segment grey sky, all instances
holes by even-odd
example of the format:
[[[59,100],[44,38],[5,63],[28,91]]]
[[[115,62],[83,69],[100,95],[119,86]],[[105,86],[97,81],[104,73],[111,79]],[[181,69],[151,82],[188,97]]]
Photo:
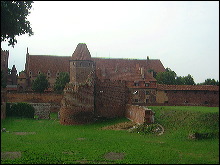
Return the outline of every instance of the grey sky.
[[[165,68],[168,67],[175,71],[178,76],[183,76],[192,75],[196,83],[204,82],[205,79],[212,78],[219,80],[219,1],[160,1],[70,1],[35,1],[28,19],[34,32],[33,36],[24,35],[17,37],[18,42],[14,48],[8,47],[6,42],[1,44],[2,50],[9,50],[9,69],[15,64],[18,71],[24,70],[26,53],[26,48],[29,47],[29,53],[33,55],[50,55],[71,56],[75,49],[78,43],[86,43],[92,57],[129,58],[146,59],[148,55],[151,59],[160,59]]]

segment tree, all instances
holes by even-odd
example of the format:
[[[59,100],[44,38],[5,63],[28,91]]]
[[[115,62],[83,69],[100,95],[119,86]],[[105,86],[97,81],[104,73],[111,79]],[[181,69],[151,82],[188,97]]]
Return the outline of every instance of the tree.
[[[65,72],[61,72],[59,75],[59,76],[56,80],[54,87],[54,90],[57,91],[61,92],[64,88],[66,84],[67,83],[71,80],[70,79],[69,73]]]
[[[214,79],[209,78],[205,80],[205,82],[197,84],[198,85],[218,85],[219,87],[219,81]]]
[[[32,85],[32,89],[37,92],[43,93],[45,89],[48,89],[49,85],[49,83],[46,77],[47,76],[41,73],[39,76],[38,74],[38,76],[35,81],[34,81]]]
[[[188,75],[183,77],[183,82],[184,84],[182,85],[195,85],[195,83],[193,78],[189,73]]]
[[[164,72],[157,73],[156,77],[157,83],[162,84],[168,84],[172,85],[176,84],[175,80],[176,76],[176,73],[169,68],[166,68],[166,71]]]
[[[180,76],[177,76],[175,81],[177,82],[174,84],[178,85],[182,85],[186,82],[184,82],[184,78]]]
[[[9,40],[8,43],[9,43],[8,46],[10,46],[14,47],[15,43],[17,43],[15,36],[18,36],[27,33],[29,34],[29,36],[33,35],[32,29],[30,25],[30,23],[27,19],[27,17],[30,13],[30,8],[31,10],[33,1],[1,1],[1,42],[4,41]]]

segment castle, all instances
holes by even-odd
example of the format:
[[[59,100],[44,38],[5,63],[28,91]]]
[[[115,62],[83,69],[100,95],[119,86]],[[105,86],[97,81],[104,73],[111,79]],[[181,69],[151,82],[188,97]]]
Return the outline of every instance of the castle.
[[[17,91],[30,91],[32,80],[33,82],[40,73],[44,73],[47,77],[50,83],[50,90],[52,90],[57,77],[58,77],[60,72],[68,72],[70,75],[70,81],[66,86],[61,104],[60,113],[60,124],[68,124],[83,123],[91,121],[91,116],[119,117],[124,115],[127,105],[192,105],[219,106],[219,86],[205,85],[166,85],[158,84],[154,76],[157,73],[166,71],[160,60],[149,59],[149,57],[146,59],[118,59],[96,58],[92,57],[88,49],[86,44],[79,43],[77,46],[72,56],[59,56],[37,55],[30,55],[27,48],[25,71],[20,73],[17,79]]]

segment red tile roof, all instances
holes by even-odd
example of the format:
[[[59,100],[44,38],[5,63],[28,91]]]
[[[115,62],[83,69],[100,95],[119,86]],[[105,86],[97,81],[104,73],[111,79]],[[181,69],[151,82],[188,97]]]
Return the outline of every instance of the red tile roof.
[[[100,70],[101,72],[105,72],[106,76],[107,77],[101,77],[97,75],[100,79],[124,80],[129,81],[144,81],[140,72],[140,68],[144,68],[144,70],[147,71],[147,69],[152,69],[157,72],[164,72],[165,70],[160,60],[148,60],[126,59],[116,59],[96,58],[91,58],[91,60],[95,62],[96,66],[96,70]],[[70,65],[69,64],[69,60],[73,60],[71,56],[53,56],[45,55],[47,56],[41,55],[29,55],[29,64],[28,69],[29,67],[28,74],[30,70],[32,72],[32,76],[37,76],[39,71],[42,73],[46,73],[50,70],[51,77],[56,77],[56,75],[57,71],[62,72],[69,72]],[[152,75],[147,72],[145,72],[145,77],[148,81],[156,81],[156,80]],[[78,56],[75,56],[75,59],[79,60],[80,59],[82,60],[83,58],[78,58]],[[80,53],[80,49],[76,49],[75,54],[78,50]],[[88,59],[85,55],[84,57],[88,60]],[[85,50],[85,48],[84,48],[81,50]]]
[[[116,59],[98,58],[92,58],[92,59],[96,64],[96,68],[114,68],[118,67],[121,68],[125,68],[138,69],[142,67],[148,67],[148,69],[152,69],[156,72],[164,72],[165,70],[164,66],[163,65],[160,60],[156,60],[136,59]]]
[[[29,64],[28,68],[29,68],[28,72],[30,71],[32,72],[32,76],[37,76],[39,71],[42,73],[47,73],[49,69],[51,76],[52,77],[56,77],[56,75],[57,71],[62,72],[69,72],[70,67],[69,62],[72,58],[71,56],[58,56],[40,55],[29,55]]]
[[[169,85],[161,84],[157,84],[157,89],[160,90],[200,90],[215,91],[219,91],[219,86],[209,85]]]

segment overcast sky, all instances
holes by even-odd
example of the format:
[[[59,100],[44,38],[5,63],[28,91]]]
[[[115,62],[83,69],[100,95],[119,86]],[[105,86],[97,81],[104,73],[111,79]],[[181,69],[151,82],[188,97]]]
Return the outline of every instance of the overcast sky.
[[[7,42],[3,42],[1,46],[3,50],[9,50],[9,68],[15,65],[18,71],[24,70],[27,46],[31,55],[48,55],[71,56],[75,49],[78,43],[86,43],[92,57],[123,58],[146,59],[148,55],[150,59],[160,59],[165,68],[167,67],[176,72],[177,76],[183,76],[192,75],[196,83],[204,82],[208,78],[212,78],[219,80],[219,1],[160,1],[89,1],[34,1],[31,13],[28,18],[34,33],[30,38],[27,34],[17,37],[18,42],[14,48],[8,46]]]

